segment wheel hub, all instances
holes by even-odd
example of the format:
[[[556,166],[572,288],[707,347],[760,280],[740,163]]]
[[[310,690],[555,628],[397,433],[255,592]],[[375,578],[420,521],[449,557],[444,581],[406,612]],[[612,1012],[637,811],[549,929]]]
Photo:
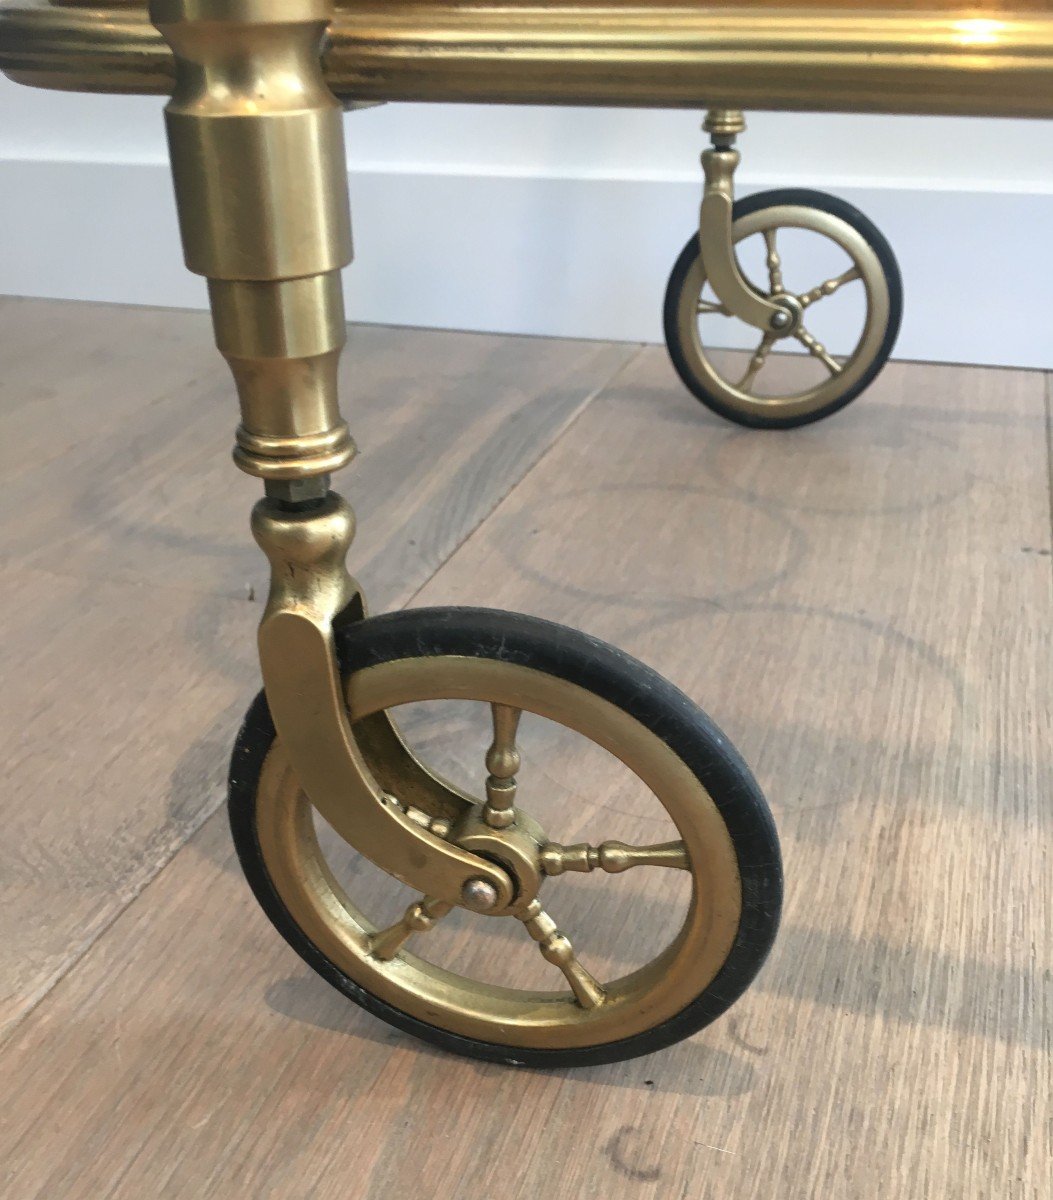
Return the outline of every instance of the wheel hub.
[[[779,311],[772,316],[770,324],[770,332],[780,338],[793,335],[800,325],[803,317],[803,307],[798,297],[787,293],[776,293],[771,296],[772,301],[779,306]]]
[[[513,900],[506,905],[478,906],[470,901],[476,897],[466,897],[465,907],[488,916],[514,916],[523,913],[536,898],[545,877],[541,862],[541,850],[549,842],[540,824],[520,809],[516,809],[514,823],[496,830],[485,819],[483,807],[477,806],[468,811],[451,829],[448,839],[463,848],[498,864],[508,872],[512,880],[514,891]]]

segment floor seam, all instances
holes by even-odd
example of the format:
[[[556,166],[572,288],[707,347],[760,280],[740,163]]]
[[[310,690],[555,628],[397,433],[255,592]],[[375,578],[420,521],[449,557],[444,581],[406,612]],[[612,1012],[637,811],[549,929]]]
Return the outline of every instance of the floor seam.
[[[186,827],[186,836],[173,846],[153,872],[144,878],[140,886],[129,894],[126,900],[114,909],[110,917],[74,952],[64,969],[45,985],[33,1000],[0,1035],[0,1059],[10,1047],[16,1035],[24,1023],[61,983],[75,970],[126,911],[142,897],[161,876],[174,859],[185,849],[205,824],[223,807],[225,787],[213,805],[204,805]]]
[[[638,343],[633,353],[611,373],[609,377],[589,392],[559,431],[543,449],[536,460],[530,465],[508,490],[496,499],[492,507],[462,536],[430,574],[399,607],[403,609],[410,607],[461,550],[498,511],[505,504],[510,500],[572,430],[592,403],[629,370],[650,347],[647,343]]]
[[[234,593],[180,585],[147,577],[134,578],[117,573],[107,576],[35,563],[13,556],[0,555],[0,568],[41,575],[60,583],[90,587],[112,586],[119,589],[134,589],[236,605],[250,604],[258,608],[262,600],[266,599],[267,581],[262,579],[259,590],[251,582],[247,585],[253,592],[240,595]],[[265,561],[261,559],[261,569],[265,570]]]

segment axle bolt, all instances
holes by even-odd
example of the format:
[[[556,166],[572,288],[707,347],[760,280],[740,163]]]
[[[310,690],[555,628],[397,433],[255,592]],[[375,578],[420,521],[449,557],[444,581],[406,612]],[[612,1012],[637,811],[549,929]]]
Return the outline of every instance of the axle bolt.
[[[784,310],[780,310],[773,314],[770,320],[770,327],[775,331],[786,329],[792,320],[790,313]]]
[[[472,911],[482,913],[492,910],[498,902],[498,895],[496,889],[487,880],[480,878],[473,878],[464,883],[461,894],[463,906]]]

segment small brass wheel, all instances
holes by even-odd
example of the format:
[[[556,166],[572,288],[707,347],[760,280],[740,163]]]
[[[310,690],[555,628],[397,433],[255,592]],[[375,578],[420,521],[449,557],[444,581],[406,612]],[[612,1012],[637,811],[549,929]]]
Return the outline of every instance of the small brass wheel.
[[[784,297],[800,317],[786,332],[751,330],[732,316],[707,284],[697,235],[688,240],[670,275],[664,303],[664,330],[670,357],[684,385],[706,406],[728,420],[754,428],[790,428],[816,421],[845,407],[874,381],[893,350],[902,317],[902,280],[889,242],[862,213],[838,198],[817,191],[790,189],[760,193],[736,202],[733,211],[733,238],[746,281],[765,296]],[[712,347],[740,344],[744,328],[754,349],[746,365],[727,368],[728,355],[714,352]],[[780,349],[799,351],[807,361],[780,359],[778,376],[771,370],[772,354]]]
[[[292,774],[261,693],[249,711],[232,757],[229,808],[234,840],[249,883],[270,920],[305,961],[342,993],[382,1019],[445,1049],[488,1060],[531,1066],[589,1065],[620,1060],[662,1048],[697,1031],[725,1011],[747,989],[773,942],[781,907],[782,877],[777,837],[767,805],[748,769],[715,726],[687,697],[647,667],[602,642],[543,620],[497,611],[449,608],[412,610],[351,622],[338,629],[338,649],[352,727],[378,784],[430,831],[503,864],[518,890],[510,907],[495,915],[485,881],[465,888],[460,906],[423,896],[401,901],[395,921],[372,920],[369,889],[345,887],[322,845],[312,807]],[[612,840],[567,845],[553,839],[528,810],[529,801],[556,787],[551,771],[530,773],[527,727],[545,730],[622,771],[675,836],[651,846]],[[610,911],[603,891],[632,868],[632,888],[651,894],[660,878],[683,885],[684,910],[671,912],[669,941],[647,948],[643,964],[613,979],[590,971],[574,928],[562,932],[548,910],[573,876],[602,921]],[[468,756],[478,780],[476,795],[459,789],[419,762],[389,719],[392,710],[416,712],[454,702],[484,718],[485,740]],[[542,973],[542,987],[523,987],[472,977],[433,960],[431,949],[459,919],[471,944],[509,935],[531,969]],[[509,951],[491,952],[493,970],[504,971]],[[606,825],[618,810],[605,798],[598,811]],[[584,769],[574,786],[586,793],[593,775]],[[560,809],[555,816],[568,827],[575,814]]]

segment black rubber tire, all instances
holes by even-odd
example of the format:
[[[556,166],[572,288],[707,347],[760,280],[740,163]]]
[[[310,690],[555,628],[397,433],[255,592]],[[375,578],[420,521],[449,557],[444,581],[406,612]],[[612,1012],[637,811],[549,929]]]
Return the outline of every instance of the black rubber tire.
[[[755,194],[737,201],[733,209],[733,222],[767,208],[788,205],[815,208],[839,218],[858,232],[874,252],[881,265],[889,291],[889,321],[880,347],[870,367],[854,385],[832,402],[812,412],[786,417],[746,414],[731,408],[708,390],[692,369],[680,336],[677,316],[682,292],[689,272],[701,255],[697,233],[689,239],[673,267],[666,289],[663,310],[664,334],[668,351],[675,370],[687,389],[714,413],[734,423],[756,429],[785,429],[803,426],[820,420],[846,407],[873,383],[893,351],[901,326],[903,307],[903,289],[901,272],[892,248],[880,230],[858,209],[836,196],[810,189],[778,189]]]
[[[607,644],[576,631],[535,618],[493,610],[462,608],[414,609],[370,618],[341,627],[336,643],[344,677],[368,666],[402,659],[442,655],[473,656],[527,665],[585,687],[627,712],[671,747],[709,791],[727,825],[737,856],[742,886],[742,914],[737,935],[727,959],[706,990],[676,1016],[649,1030],[620,1041],[573,1049],[529,1049],[471,1039],[425,1023],[377,998],[348,977],[312,943],[289,914],[273,884],[261,852],[256,824],[256,794],[263,763],[276,733],[262,692],[251,706],[234,747],[229,776],[229,814],[235,846],[248,882],[268,917],[297,954],[334,987],[378,1018],[445,1050],[485,1060],[535,1067],[565,1067],[601,1064],[651,1053],[690,1035],[721,1015],[748,987],[768,954],[778,926],[782,894],[782,873],[777,834],[765,799],[745,764],[705,714],[681,692],[649,668]]]

